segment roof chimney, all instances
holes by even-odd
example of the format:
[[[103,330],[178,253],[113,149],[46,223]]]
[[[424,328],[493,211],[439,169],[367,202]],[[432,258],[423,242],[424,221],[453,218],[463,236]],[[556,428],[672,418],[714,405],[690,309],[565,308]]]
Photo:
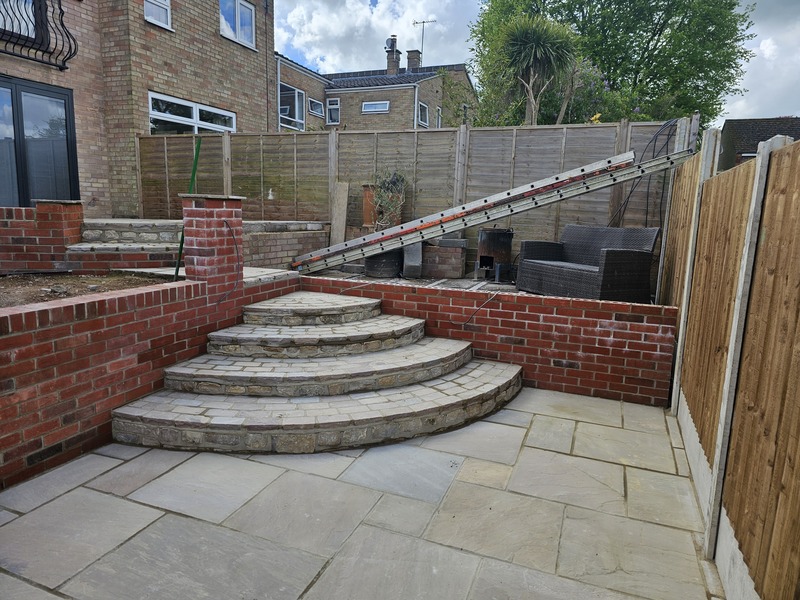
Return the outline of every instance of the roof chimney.
[[[421,63],[421,51],[417,50],[408,50],[407,55],[408,69],[415,69],[420,67]]]
[[[393,34],[386,41],[387,63],[387,75],[394,75],[398,74],[400,67],[400,56],[401,52],[397,49],[397,36]]]

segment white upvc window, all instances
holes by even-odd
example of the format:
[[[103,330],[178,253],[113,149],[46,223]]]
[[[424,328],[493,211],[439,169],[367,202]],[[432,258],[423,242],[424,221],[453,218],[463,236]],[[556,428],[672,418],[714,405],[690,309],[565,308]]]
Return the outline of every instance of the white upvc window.
[[[323,103],[315,99],[309,98],[308,103],[308,112],[313,115],[321,117],[324,117],[324,107]]]
[[[251,48],[256,48],[256,25],[255,18],[256,14],[254,5],[244,0],[220,0],[220,32],[222,36],[229,38]]]
[[[149,92],[150,134],[220,132],[227,131],[236,132],[236,114],[232,112],[181,99],[153,92]]]
[[[442,127],[443,119],[443,114],[442,109],[441,107],[437,107],[436,112],[436,125],[437,129]]]
[[[418,104],[418,123],[422,126],[426,128],[429,126],[429,115],[428,106],[420,101]]]
[[[171,0],[144,0],[144,12],[145,20],[156,25],[172,30],[171,21]]]
[[[280,83],[279,113],[280,126],[302,131],[305,131],[305,93],[301,90],[295,88],[286,84]]]
[[[390,109],[390,101],[366,101],[362,103],[362,113],[388,113]]]
[[[331,125],[336,125],[340,123],[340,98],[328,98],[326,101],[326,124]]]

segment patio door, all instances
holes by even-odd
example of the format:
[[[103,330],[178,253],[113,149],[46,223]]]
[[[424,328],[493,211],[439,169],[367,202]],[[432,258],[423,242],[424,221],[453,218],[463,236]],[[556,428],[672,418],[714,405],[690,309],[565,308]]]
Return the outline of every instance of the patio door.
[[[71,91],[17,79],[0,76],[0,206],[30,206],[35,199],[72,200],[79,199],[73,111]]]

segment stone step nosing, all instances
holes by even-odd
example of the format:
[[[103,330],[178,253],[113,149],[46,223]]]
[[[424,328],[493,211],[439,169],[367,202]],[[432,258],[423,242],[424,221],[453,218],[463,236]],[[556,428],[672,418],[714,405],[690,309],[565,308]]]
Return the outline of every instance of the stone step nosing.
[[[221,419],[204,421],[196,415],[172,415],[153,411],[137,414],[135,409],[125,407],[115,410],[112,427],[114,439],[120,442],[156,447],[186,450],[209,450],[235,452],[307,453],[348,449],[409,439],[421,435],[429,435],[464,425],[498,409],[512,399],[521,388],[521,368],[517,367],[491,388],[467,398],[459,398],[435,408],[426,407],[419,411],[410,410],[382,418],[371,416],[367,419],[334,417],[325,422],[284,419],[268,423],[247,423],[245,419]]]
[[[165,388],[214,395],[225,394],[255,396],[329,396],[362,391],[370,391],[407,385],[442,376],[459,368],[472,359],[472,348],[467,344],[457,351],[408,364],[358,372],[320,372],[316,374],[294,371],[287,371],[275,374],[257,374],[219,373],[211,371],[185,370],[178,366],[165,370]]]
[[[337,313],[331,312],[323,314],[309,313],[305,314],[291,313],[257,313],[244,309],[244,323],[250,325],[279,326],[300,326],[346,324],[365,320],[377,317],[382,314],[379,307],[343,313]]]
[[[179,243],[166,243],[162,242],[156,243],[144,243],[133,242],[129,243],[82,243],[71,245],[67,247],[67,252],[80,252],[84,253],[89,252],[121,253],[128,252],[161,252],[176,253],[179,248]]]

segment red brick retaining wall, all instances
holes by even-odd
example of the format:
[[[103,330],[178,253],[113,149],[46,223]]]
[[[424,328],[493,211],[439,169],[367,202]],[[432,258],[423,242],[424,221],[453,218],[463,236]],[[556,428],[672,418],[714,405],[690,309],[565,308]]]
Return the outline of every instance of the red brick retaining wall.
[[[678,309],[671,307],[578,299],[543,297],[520,293],[493,293],[375,283],[365,286],[361,283],[310,277],[303,277],[302,290],[338,293],[344,289],[348,294],[381,299],[383,312],[425,319],[427,335],[469,340],[477,357],[522,365],[525,384],[533,387],[657,406],[668,406]]]

